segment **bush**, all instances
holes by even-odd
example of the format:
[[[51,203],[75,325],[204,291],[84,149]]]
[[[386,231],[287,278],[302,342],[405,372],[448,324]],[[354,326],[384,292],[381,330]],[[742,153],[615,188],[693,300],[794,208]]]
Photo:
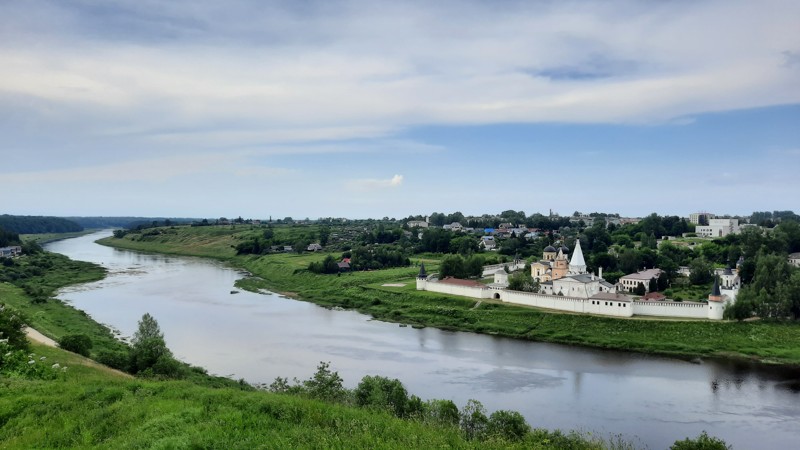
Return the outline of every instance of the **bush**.
[[[670,450],[730,450],[731,448],[723,440],[709,436],[704,430],[697,438],[693,439],[687,438],[683,440],[676,441],[670,448]]]
[[[127,371],[129,370],[129,355],[123,352],[103,351],[98,354],[96,359],[99,363],[118,370]]]
[[[354,392],[356,404],[363,407],[373,407],[388,410],[398,417],[406,417],[409,413],[409,400],[407,391],[399,380],[378,376],[364,376]]]
[[[487,426],[487,433],[491,436],[496,436],[508,440],[522,440],[530,430],[530,426],[526,422],[524,418],[519,412],[503,410],[498,410],[490,415]]]
[[[88,357],[93,346],[93,344],[90,337],[84,334],[65,335],[58,341],[59,345],[62,349]]]

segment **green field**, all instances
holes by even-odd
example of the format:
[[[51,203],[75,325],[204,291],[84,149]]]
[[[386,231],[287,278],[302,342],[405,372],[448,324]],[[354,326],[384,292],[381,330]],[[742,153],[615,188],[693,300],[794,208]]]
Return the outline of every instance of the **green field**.
[[[627,319],[561,313],[485,301],[476,309],[476,300],[415,290],[414,281],[418,268],[414,267],[329,275],[316,275],[306,271],[309,262],[324,259],[325,253],[275,254],[259,256],[236,256],[231,245],[259,231],[242,227],[238,230],[226,227],[182,227],[170,229],[169,233],[151,238],[129,235],[122,239],[106,238],[99,243],[117,247],[137,250],[209,257],[224,260],[253,274],[252,278],[242,280],[238,285],[251,290],[266,289],[317,304],[354,309],[383,320],[444,329],[470,331],[533,340],[688,357],[719,357],[748,359],[777,364],[800,364],[800,326],[794,323],[660,320],[639,318]],[[436,270],[436,259],[428,258],[425,262],[429,272]],[[383,287],[389,283],[406,284],[402,287]],[[276,231],[291,232],[292,228],[276,227]]]

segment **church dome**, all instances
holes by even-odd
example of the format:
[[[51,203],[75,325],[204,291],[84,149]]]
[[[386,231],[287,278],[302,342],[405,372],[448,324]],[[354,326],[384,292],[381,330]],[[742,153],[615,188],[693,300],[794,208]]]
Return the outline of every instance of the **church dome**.
[[[569,253],[569,248],[565,245],[564,244],[561,248],[562,252],[566,254],[567,253]]]
[[[554,253],[558,251],[553,247],[554,246],[548,245],[544,250],[544,252],[550,252]]]

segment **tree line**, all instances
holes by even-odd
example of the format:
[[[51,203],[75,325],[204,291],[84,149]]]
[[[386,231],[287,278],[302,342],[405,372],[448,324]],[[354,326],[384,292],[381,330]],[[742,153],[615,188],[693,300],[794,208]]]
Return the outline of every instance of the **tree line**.
[[[0,215],[0,228],[10,232],[21,234],[62,233],[83,231],[83,227],[73,221],[57,217],[35,216],[15,216],[14,215]]]

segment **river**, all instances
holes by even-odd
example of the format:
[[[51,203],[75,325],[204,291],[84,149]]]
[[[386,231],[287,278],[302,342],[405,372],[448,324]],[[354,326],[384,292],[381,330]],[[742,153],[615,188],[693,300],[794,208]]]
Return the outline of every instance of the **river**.
[[[641,446],[662,450],[678,439],[697,436],[703,429],[740,449],[795,449],[800,439],[800,370],[725,361],[690,362],[663,357],[524,341],[467,333],[405,327],[377,321],[356,312],[331,310],[277,295],[240,292],[232,284],[245,274],[210,260],[139,253],[105,247],[93,242],[111,232],[102,232],[46,244],[46,248],[74,259],[98,263],[110,270],[107,279],[62,290],[59,297],[129,337],[135,331],[139,318],[147,311],[158,320],[170,349],[180,359],[216,374],[257,383],[269,383],[277,376],[304,379],[312,375],[320,361],[328,361],[351,388],[365,375],[379,375],[400,379],[410,392],[424,398],[453,399],[461,408],[470,397],[481,401],[489,410],[506,409],[521,411],[533,426],[619,434]]]

